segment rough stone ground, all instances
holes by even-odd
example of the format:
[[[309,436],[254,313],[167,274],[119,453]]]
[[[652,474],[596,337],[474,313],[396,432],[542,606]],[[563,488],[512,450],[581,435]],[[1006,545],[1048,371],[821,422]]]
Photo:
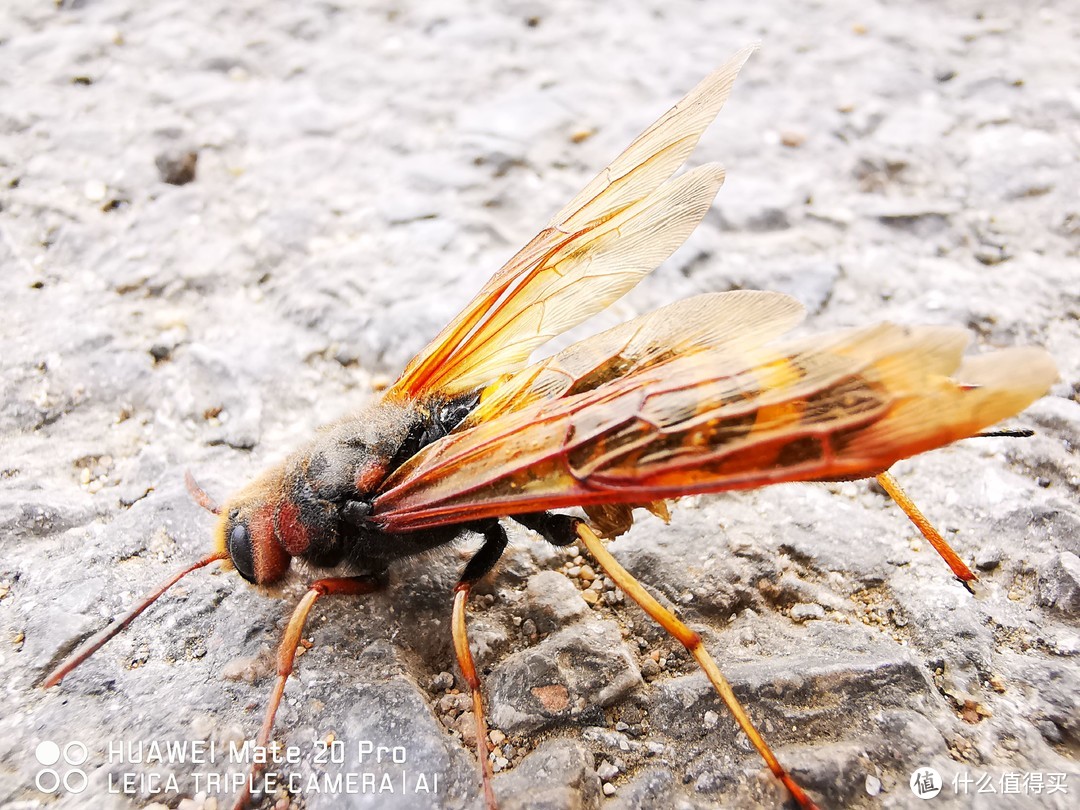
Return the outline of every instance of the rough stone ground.
[[[1080,170],[1080,15],[1070,2],[674,2],[601,7],[557,0],[500,3],[70,2],[12,1],[0,8],[0,365],[0,583],[0,805],[11,807],[213,806],[191,786],[198,765],[109,765],[108,743],[179,739],[236,740],[257,731],[273,647],[292,600],[264,597],[230,575],[195,575],[54,691],[34,686],[80,640],[207,546],[211,520],[183,492],[185,467],[222,496],[325,422],[364,401],[578,188],[675,99],[747,41],[763,41],[695,159],[723,159],[730,175],[713,211],[685,249],[614,308],[606,323],[695,292],[742,287],[788,290],[809,305],[813,330],[880,320],[968,325],[979,348],[1035,342],[1055,354],[1063,380],[1014,424],[1037,429],[1035,439],[970,441],[898,465],[897,476],[983,578],[985,598],[971,599],[888,499],[865,483],[788,487],[680,503],[668,528],[649,516],[611,547],[619,558],[700,631],[782,759],[826,806],[924,806],[907,787],[913,769],[932,765],[946,780],[935,806],[1075,806],[1080,719],[1080,509],[1077,505],[1080,368]],[[499,743],[496,786],[505,808],[778,806],[783,797],[685,654],[567,554],[517,531],[505,564],[475,602],[471,625]],[[308,775],[312,740],[334,735],[349,746],[349,769],[402,778],[402,765],[354,762],[359,740],[407,747],[406,779],[439,773],[438,796],[299,794],[293,803],[309,807],[479,807],[465,706],[449,643],[449,590],[464,556],[460,550],[399,569],[388,594],[318,605],[277,726],[282,740],[302,746]],[[39,741],[86,743],[88,791],[49,797],[34,789]],[[1019,772],[1068,773],[1068,794],[954,796],[953,777],[1006,779]],[[121,773],[176,775],[181,792],[109,794],[106,786]]]

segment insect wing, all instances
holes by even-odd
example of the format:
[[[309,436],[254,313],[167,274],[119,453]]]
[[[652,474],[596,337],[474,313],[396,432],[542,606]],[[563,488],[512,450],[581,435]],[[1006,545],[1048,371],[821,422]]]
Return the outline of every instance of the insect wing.
[[[714,348],[737,339],[742,348],[758,346],[787,332],[802,319],[806,311],[795,299],[781,293],[754,291],[736,291],[701,295],[673,303],[577,343],[552,356],[531,365],[485,390],[480,403],[456,430],[463,430],[539,401],[577,394],[593,389],[616,378],[628,378],[671,360],[671,356]],[[585,507],[592,525],[602,536],[611,537],[624,533],[633,523],[632,510],[640,506],[667,520],[667,505],[663,500],[633,504],[595,504]]]
[[[601,503],[640,503],[684,495],[754,487],[787,481],[866,477],[877,474],[899,460],[970,435],[1023,409],[1046,391],[1058,375],[1047,353],[1026,347],[996,352],[960,364],[968,336],[964,330],[938,327],[908,328],[885,325],[743,351],[708,350],[676,356],[630,378],[618,378],[583,393],[536,403],[445,438],[424,449],[393,475],[374,505],[373,518],[388,531],[405,531],[502,515]]]
[[[388,394],[396,398],[421,398],[430,392],[451,395],[476,389],[522,367],[534,349],[601,310],[620,297],[682,244],[704,215],[724,178],[722,167],[711,163],[671,180],[726,101],[739,70],[754,48],[746,48],[708,77],[647,130],[552,219],[551,223],[492,277],[462,312],[408,366]]]
[[[582,393],[618,378],[626,379],[668,362],[678,355],[687,355],[706,350],[748,351],[780,337],[802,321],[806,311],[798,301],[782,293],[759,291],[732,291],[704,294],[677,301],[581,341],[486,388],[479,404],[458,428],[463,430],[539,401]]]

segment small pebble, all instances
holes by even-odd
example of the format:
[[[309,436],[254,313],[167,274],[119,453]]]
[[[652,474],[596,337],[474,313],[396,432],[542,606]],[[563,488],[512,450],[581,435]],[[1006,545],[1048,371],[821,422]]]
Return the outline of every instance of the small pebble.
[[[780,140],[783,145],[790,148],[796,148],[802,145],[806,139],[806,135],[800,132],[788,130],[781,133]]]
[[[100,181],[92,180],[88,180],[84,185],[83,191],[85,198],[91,202],[102,202],[108,194],[108,190],[106,184]]]
[[[794,621],[801,622],[811,620],[819,620],[824,618],[825,614],[825,610],[821,605],[814,603],[798,603],[792,606],[790,613],[791,617]]]
[[[601,598],[599,594],[596,590],[587,589],[582,592],[582,597],[588,604],[593,605],[597,604]]]
[[[160,179],[166,183],[173,185],[184,185],[191,182],[195,179],[198,156],[196,152],[188,150],[170,150],[159,154],[155,159],[155,163],[158,170]]]
[[[609,781],[619,774],[619,768],[605,758],[597,768],[597,775],[605,782]]]
[[[449,694],[441,697],[438,704],[440,709],[443,713],[459,713],[465,710],[471,706],[471,701],[469,696],[464,694]]]
[[[707,710],[704,715],[704,725],[708,728],[715,728],[719,722],[719,714],[712,710]]]
[[[984,548],[977,552],[974,560],[976,568],[983,571],[990,571],[995,569],[1000,566],[1004,559],[1004,554],[1000,548]]]
[[[614,785],[609,782],[605,782],[603,785],[603,791],[604,795],[609,797],[615,795],[616,789]]]
[[[468,711],[459,716],[453,726],[454,729],[461,733],[463,741],[467,746],[471,747],[475,746],[477,740],[475,715],[472,711]]]
[[[865,781],[865,787],[866,793],[870,796],[876,796],[880,793],[882,785],[880,779],[873,775],[867,775]]]

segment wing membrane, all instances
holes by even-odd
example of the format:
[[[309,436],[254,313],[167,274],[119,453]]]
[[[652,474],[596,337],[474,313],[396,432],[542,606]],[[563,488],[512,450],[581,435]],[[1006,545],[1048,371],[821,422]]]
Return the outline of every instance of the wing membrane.
[[[754,487],[776,482],[871,476],[907,457],[972,434],[1020,410],[1046,391],[1058,374],[1048,355],[1040,349],[1013,349],[960,363],[968,337],[964,330],[935,327],[911,329],[885,324],[826,337],[790,341],[737,355],[716,350],[676,356],[627,379],[620,378],[583,393],[535,403],[434,443],[408,462],[388,482],[374,505],[374,519],[391,532],[539,510],[602,503],[640,503],[690,494]]]
[[[702,82],[640,137],[551,220],[548,226],[496,273],[458,316],[412,361],[390,391],[390,396],[417,397],[427,392],[456,393],[474,389],[524,365],[530,353],[550,338],[578,324],[616,300],[674,251],[698,224],[723,181],[723,170],[715,163],[674,179],[669,179],[685,161],[705,129],[722,108],[739,70],[754,48],[746,48]]]
[[[680,101],[640,135],[603,171],[592,180],[581,192],[553,217],[549,226],[565,232],[573,232],[652,193],[684,163],[696,146],[702,134],[717,115],[729,96],[740,70],[757,46],[753,45],[741,50],[726,63],[704,79]]]
[[[705,350],[736,352],[755,349],[783,335],[802,320],[806,311],[796,300],[782,293],[758,291],[731,291],[699,295],[670,304],[574,344],[560,352],[531,365],[485,391],[480,403],[458,429],[463,430],[535,402],[585,392],[617,378],[627,379],[675,357]]]

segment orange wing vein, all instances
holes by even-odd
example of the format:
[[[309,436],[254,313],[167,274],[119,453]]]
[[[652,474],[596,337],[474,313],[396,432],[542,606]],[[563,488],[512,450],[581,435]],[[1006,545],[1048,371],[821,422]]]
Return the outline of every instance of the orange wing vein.
[[[677,301],[576,343],[484,389],[480,403],[456,429],[461,431],[536,402],[585,392],[617,378],[627,379],[671,360],[674,355],[692,353],[724,346],[731,352],[737,344],[742,350],[757,348],[783,335],[803,320],[805,309],[797,300],[785,294],[765,291],[731,291],[704,294]]]
[[[868,477],[902,459],[968,436],[1022,410],[1046,391],[1058,375],[1052,360],[1041,348],[1014,348],[961,360],[968,336],[965,330],[945,327],[910,328],[885,325],[757,347],[737,342],[671,356],[629,377],[617,377],[581,393],[536,402],[437,441],[412,458],[389,479],[374,505],[373,518],[387,531],[395,532],[541,510],[598,504],[634,504],[691,494],[755,487],[778,482]]]
[[[681,245],[701,220],[724,179],[723,167],[711,163],[672,179],[726,100],[741,67],[754,48],[744,49],[707,78],[649,128],[557,214],[546,227],[491,278],[462,312],[408,365],[387,396],[413,399],[432,392],[449,395],[474,390],[524,366],[531,352],[551,338],[579,324],[626,293]]]
[[[554,355],[528,367],[485,390],[480,403],[455,430],[461,431],[534,402],[582,393],[618,377],[626,379],[667,361],[676,353],[685,354],[738,341],[742,347],[757,347],[784,334],[802,320],[806,310],[794,299],[781,293],[754,291],[735,291],[697,296],[681,300],[579,342]],[[613,537],[625,532],[633,524],[633,508],[645,508],[666,521],[670,515],[665,501],[658,500],[640,503],[595,504],[584,507],[591,524],[602,536]]]

